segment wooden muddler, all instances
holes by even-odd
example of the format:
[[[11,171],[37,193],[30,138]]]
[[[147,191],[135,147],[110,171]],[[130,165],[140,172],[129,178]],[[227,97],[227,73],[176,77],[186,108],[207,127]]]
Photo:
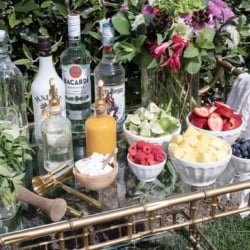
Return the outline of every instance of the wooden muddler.
[[[47,214],[53,222],[61,220],[65,214],[67,209],[67,204],[65,200],[61,198],[51,199],[43,197],[40,196],[34,193],[27,189],[23,186],[20,186],[18,195],[17,196],[17,200],[25,202],[36,207],[41,208],[44,212],[48,213]]]

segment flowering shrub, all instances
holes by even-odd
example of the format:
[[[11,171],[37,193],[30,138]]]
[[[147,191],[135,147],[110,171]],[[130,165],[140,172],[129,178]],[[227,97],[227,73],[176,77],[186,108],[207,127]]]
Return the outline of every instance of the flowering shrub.
[[[118,60],[129,62],[132,61],[142,68],[152,69],[153,68],[166,67],[174,71],[184,68],[188,73],[192,75],[198,72],[204,63],[215,63],[215,54],[220,54],[224,57],[239,57],[238,48],[240,37],[249,35],[249,31],[246,27],[241,17],[237,17],[227,4],[221,0],[210,0],[205,4],[199,0],[166,1],[164,0],[147,1],[143,0],[129,0],[120,5],[119,9],[111,18],[113,24],[118,34],[115,39],[115,43],[114,47]]]

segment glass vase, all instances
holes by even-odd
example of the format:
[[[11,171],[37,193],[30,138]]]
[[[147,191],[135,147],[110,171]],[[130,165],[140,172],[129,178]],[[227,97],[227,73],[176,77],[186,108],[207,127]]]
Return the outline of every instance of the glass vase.
[[[173,71],[163,68],[165,69],[141,69],[141,102],[142,106],[147,106],[151,102],[155,102],[159,106],[175,117],[180,119],[183,128],[185,129],[186,125],[185,119],[187,115],[191,110],[195,106],[197,106],[197,102],[199,87],[199,74],[191,76],[187,72],[183,70]]]

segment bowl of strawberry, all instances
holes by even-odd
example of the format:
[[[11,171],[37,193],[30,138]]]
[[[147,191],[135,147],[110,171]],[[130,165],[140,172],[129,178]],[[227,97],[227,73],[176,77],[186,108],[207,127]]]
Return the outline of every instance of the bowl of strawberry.
[[[135,144],[131,144],[128,149],[127,160],[128,164],[130,167],[132,171],[139,180],[145,182],[149,182],[154,181],[164,168],[167,158],[162,146],[158,144],[155,144],[141,140],[141,141],[136,142]]]
[[[230,144],[234,143],[240,136],[243,128],[244,123],[241,114],[235,112],[233,108],[226,104],[220,101],[216,101],[212,104],[199,107],[194,107],[190,113],[186,116],[186,122],[188,126],[192,126],[199,130],[220,138],[225,140]]]

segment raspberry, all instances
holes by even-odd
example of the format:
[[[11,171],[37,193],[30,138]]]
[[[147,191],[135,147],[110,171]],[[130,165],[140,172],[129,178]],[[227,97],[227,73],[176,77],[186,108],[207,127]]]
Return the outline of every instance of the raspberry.
[[[147,159],[148,165],[155,165],[157,162],[153,159],[149,158],[151,159]]]
[[[139,150],[139,152],[138,150],[136,155],[137,156],[135,156],[138,161],[141,162],[141,161],[146,159],[146,157],[145,153]]]
[[[165,157],[162,153],[155,154],[155,158],[154,156],[156,162],[160,162],[164,161]]]
[[[137,142],[136,145],[137,149],[142,149],[146,143],[147,142],[141,140]]]
[[[153,154],[160,153],[164,150],[163,149],[161,145],[156,144],[154,145],[153,145],[151,150]]]
[[[129,155],[134,155],[132,156],[136,155],[137,151],[137,149],[136,145],[130,145],[128,149]]]
[[[151,148],[152,148],[151,144],[147,143],[143,146],[143,152],[147,154],[150,154],[151,152]]]

